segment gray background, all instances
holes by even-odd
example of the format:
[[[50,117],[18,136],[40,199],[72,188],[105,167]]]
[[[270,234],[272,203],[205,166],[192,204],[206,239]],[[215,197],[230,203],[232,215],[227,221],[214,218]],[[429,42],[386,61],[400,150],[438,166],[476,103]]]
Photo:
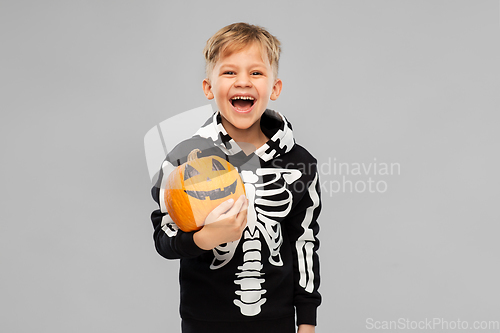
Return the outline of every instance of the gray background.
[[[449,321],[500,320],[499,217],[498,127],[499,117],[499,1],[329,1],[321,2],[257,1],[245,2],[225,1],[181,2],[153,1],[4,1],[0,1],[1,71],[1,144],[2,148],[0,257],[1,263],[0,332],[177,332],[179,328],[177,262],[164,260],[154,250],[149,214],[156,207],[149,194],[150,186],[142,139],[151,127],[173,115],[207,104],[201,88],[204,61],[201,53],[206,40],[221,27],[240,20],[265,26],[284,43],[280,72],[284,83],[281,97],[269,106],[283,112],[293,124],[298,142],[309,149],[322,164],[331,161],[354,163],[384,162],[401,164],[401,174],[371,177],[388,182],[386,193],[324,193],[320,232],[323,304],[320,308],[318,332],[366,332],[366,319],[383,320],[442,318]],[[321,174],[321,181],[335,181],[339,175]],[[362,175],[350,179],[368,179]]]

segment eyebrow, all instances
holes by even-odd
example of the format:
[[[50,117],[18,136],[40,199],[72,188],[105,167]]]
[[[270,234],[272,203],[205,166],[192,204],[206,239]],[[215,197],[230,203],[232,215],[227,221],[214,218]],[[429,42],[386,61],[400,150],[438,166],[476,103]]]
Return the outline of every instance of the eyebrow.
[[[265,64],[259,64],[253,63],[255,64],[249,64],[251,65],[245,67],[254,68],[266,68]],[[221,70],[226,68],[230,68],[239,67],[238,65],[234,64],[223,64],[220,68]]]

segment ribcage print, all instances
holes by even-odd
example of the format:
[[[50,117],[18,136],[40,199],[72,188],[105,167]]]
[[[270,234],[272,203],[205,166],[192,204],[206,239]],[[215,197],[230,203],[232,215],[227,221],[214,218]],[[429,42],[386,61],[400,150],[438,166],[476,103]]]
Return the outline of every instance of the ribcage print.
[[[280,224],[277,220],[288,215],[292,205],[292,194],[287,187],[300,178],[302,174],[299,170],[288,169],[258,168],[254,172],[247,170],[240,171],[245,184],[246,194],[249,201],[247,220],[247,226],[240,240],[219,246],[214,249],[215,258],[211,266],[212,269],[220,268],[232,259],[234,252],[240,241],[242,242],[243,258],[243,263],[238,269],[234,283],[240,287],[236,292],[237,297],[233,303],[239,307],[242,314],[246,316],[253,316],[261,313],[261,307],[267,299],[262,297],[267,291],[261,287],[265,280],[265,276],[261,271],[263,267],[261,254],[262,246],[267,246],[269,253],[268,262],[275,266],[282,266],[283,264],[280,253],[280,248],[283,242],[283,238]],[[272,178],[265,182],[263,177]],[[261,240],[265,240],[265,244],[261,244]]]

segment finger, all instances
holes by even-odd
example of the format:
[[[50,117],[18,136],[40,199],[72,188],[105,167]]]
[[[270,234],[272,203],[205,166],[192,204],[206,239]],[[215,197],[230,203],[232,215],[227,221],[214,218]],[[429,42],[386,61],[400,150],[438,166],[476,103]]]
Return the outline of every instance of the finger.
[[[216,218],[220,217],[222,215],[234,206],[234,199],[230,199],[223,202],[218,206],[211,211],[213,212],[210,212],[209,216]]]
[[[246,198],[245,197],[244,203],[241,208],[240,211],[245,210],[248,208],[249,204],[249,200]]]
[[[241,228],[242,230],[246,228],[247,222],[247,218],[245,215],[245,218],[242,224],[241,223]]]
[[[238,221],[241,221],[241,219],[246,218],[248,210],[247,212],[247,209],[242,209],[241,211],[240,209],[240,213],[239,211],[236,218],[240,220]]]
[[[237,217],[239,223],[241,220],[241,218],[245,218],[247,217],[248,209],[248,199],[246,199],[239,212],[238,213]]]
[[[224,214],[224,217],[236,216],[241,209],[245,201],[245,198],[247,198],[243,195],[241,195],[236,201],[232,207]]]
[[[240,227],[244,229],[247,223],[248,214],[247,216],[248,211],[245,209],[246,210],[241,210],[236,218],[236,224],[240,225]]]

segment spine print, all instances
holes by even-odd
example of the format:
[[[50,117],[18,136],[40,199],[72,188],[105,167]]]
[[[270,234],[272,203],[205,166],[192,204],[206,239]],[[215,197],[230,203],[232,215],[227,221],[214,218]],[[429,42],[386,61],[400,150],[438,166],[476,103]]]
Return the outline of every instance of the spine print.
[[[260,232],[256,225],[256,215],[254,207],[255,197],[255,190],[254,183],[258,182],[258,177],[250,171],[243,171],[241,174],[245,184],[246,193],[249,201],[247,220],[247,227],[242,236],[243,263],[238,269],[234,283],[240,287],[236,292],[237,298],[233,301],[235,305],[239,307],[242,314],[246,316],[255,316],[261,312],[261,307],[267,300],[261,296],[267,292],[261,287],[265,280],[261,271],[263,267],[261,255],[261,249]]]
[[[265,275],[261,271],[263,266],[261,262],[261,244],[259,238],[259,230],[255,228],[253,236],[247,229],[244,233],[244,242],[242,247],[244,254],[243,265],[237,267],[240,272],[236,273],[237,279],[233,282],[241,287],[235,292],[241,299],[234,299],[234,304],[239,307],[242,314],[248,316],[253,316],[259,314],[261,310],[261,307],[267,300],[261,296],[267,292],[263,289],[261,285],[265,280],[261,276]]]

